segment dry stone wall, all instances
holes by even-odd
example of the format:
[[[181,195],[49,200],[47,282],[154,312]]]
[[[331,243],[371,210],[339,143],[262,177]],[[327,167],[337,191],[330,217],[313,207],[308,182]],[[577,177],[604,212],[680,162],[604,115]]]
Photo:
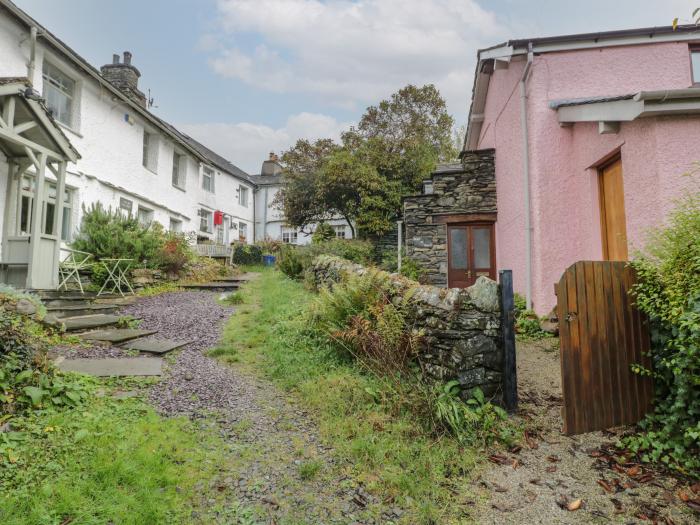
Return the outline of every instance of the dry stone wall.
[[[485,277],[480,277],[473,286],[463,289],[448,289],[416,283],[396,274],[390,274],[389,278],[397,296],[404,296],[411,290],[412,315],[416,325],[425,332],[418,358],[421,366],[429,377],[445,382],[456,379],[460,382],[466,392],[478,386],[489,396],[493,396],[497,401],[501,400],[504,347],[501,329],[501,311],[499,287],[497,283]],[[371,270],[360,265],[335,257],[322,255],[315,259],[309,269],[307,278],[317,287],[330,287],[355,275],[362,275]]]

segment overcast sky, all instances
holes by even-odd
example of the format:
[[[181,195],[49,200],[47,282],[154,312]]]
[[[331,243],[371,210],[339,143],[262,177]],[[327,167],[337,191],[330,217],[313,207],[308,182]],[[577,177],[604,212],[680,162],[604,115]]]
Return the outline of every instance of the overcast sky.
[[[299,138],[336,137],[359,117],[365,109],[408,83],[438,85],[458,125],[466,121],[477,50],[509,39],[670,24],[675,15],[687,21],[698,0],[326,0],[14,0],[22,8],[97,67],[111,60],[112,53],[130,50],[142,75],[139,87],[155,99],[153,111],[212,148],[248,172],[256,174],[267,152],[285,150]]]

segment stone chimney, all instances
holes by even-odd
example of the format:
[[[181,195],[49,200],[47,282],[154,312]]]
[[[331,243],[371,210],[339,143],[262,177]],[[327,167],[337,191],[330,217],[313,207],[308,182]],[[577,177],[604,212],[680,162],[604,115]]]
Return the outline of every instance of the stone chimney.
[[[277,155],[273,152],[269,152],[269,159],[264,161],[262,165],[261,174],[263,176],[269,176],[280,175],[282,172],[282,167],[279,162]]]
[[[138,88],[138,80],[141,75],[137,68],[131,64],[132,54],[128,51],[124,51],[123,56],[123,62],[120,63],[120,56],[117,54],[113,54],[113,59],[111,64],[106,64],[101,67],[101,73],[104,79],[110,82],[132,100],[144,108],[147,108],[147,103],[146,96]]]

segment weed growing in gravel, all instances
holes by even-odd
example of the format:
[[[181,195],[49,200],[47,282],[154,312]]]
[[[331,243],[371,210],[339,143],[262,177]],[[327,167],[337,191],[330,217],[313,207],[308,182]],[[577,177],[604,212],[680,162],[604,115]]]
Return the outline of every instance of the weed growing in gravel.
[[[177,284],[173,282],[165,282],[150,286],[149,286],[137,291],[136,295],[143,297],[149,297],[159,295],[165,293],[169,293],[173,292],[182,291],[182,288]]]
[[[322,463],[318,460],[309,460],[302,462],[299,466],[299,474],[302,480],[307,481],[313,479],[317,476],[320,471],[322,467]]]
[[[226,304],[233,305],[238,305],[244,302],[244,295],[240,291],[236,291],[226,295],[222,298],[222,302]]]

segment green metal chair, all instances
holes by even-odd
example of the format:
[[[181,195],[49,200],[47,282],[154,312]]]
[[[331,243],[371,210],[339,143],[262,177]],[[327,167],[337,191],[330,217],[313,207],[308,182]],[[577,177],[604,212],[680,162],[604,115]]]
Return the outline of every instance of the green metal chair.
[[[59,262],[59,284],[58,289],[63,288],[67,290],[69,281],[77,283],[82,294],[84,294],[84,291],[79,272],[87,267],[93,256],[89,253],[67,248],[61,248],[61,252],[66,254]]]

